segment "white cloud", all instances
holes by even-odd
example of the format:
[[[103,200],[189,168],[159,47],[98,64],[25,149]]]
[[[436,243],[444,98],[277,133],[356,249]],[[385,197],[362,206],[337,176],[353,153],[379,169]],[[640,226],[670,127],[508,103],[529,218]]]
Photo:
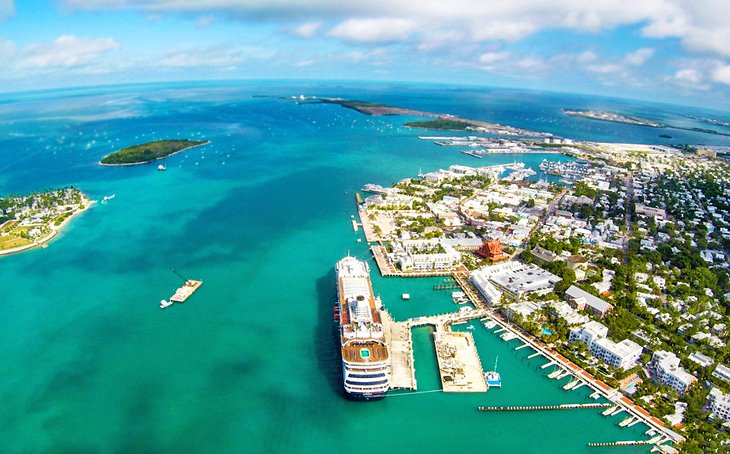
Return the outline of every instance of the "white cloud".
[[[77,9],[135,9],[146,12],[197,14],[222,13],[238,19],[265,18],[273,20],[309,20],[341,22],[334,36],[356,41],[388,41],[408,38],[414,30],[409,27],[395,29],[391,34],[376,25],[399,20],[417,22],[423,36],[435,33],[455,31],[474,41],[504,40],[514,41],[547,29],[568,29],[592,33],[627,25],[641,25],[644,36],[658,38],[677,37],[688,50],[730,56],[730,29],[727,25],[727,19],[730,15],[730,2],[726,0],[644,0],[627,5],[625,0],[603,0],[599,2],[576,0],[514,0],[498,2],[485,2],[481,0],[421,0],[417,3],[412,0],[355,0],[344,2],[340,0],[63,0],[67,6]]]
[[[694,69],[690,68],[679,70],[675,73],[674,78],[681,83],[692,85],[696,85],[701,83],[702,77],[698,71]]]
[[[111,38],[87,38],[70,35],[63,35],[50,43],[34,44],[23,49],[17,67],[21,69],[41,69],[59,67],[78,67],[92,63],[103,54],[114,49],[118,49],[122,46]]]
[[[334,37],[347,41],[362,42],[387,42],[403,40],[409,37],[416,30],[416,25],[413,21],[405,19],[379,18],[381,19],[349,19],[342,22],[337,25],[328,32],[328,35]]]
[[[502,51],[503,52],[487,52],[480,55],[478,60],[480,64],[485,65],[490,65],[496,62],[502,61],[510,56],[510,53]]]
[[[624,71],[624,67],[621,65],[613,63],[608,63],[604,64],[600,64],[590,65],[587,68],[588,71],[601,74],[606,74],[619,73]]]
[[[298,26],[293,29],[293,33],[300,37],[305,38],[310,38],[314,37],[321,27],[322,23],[318,21],[314,22],[308,22]]]
[[[641,66],[649,59],[654,55],[655,50],[652,48],[640,48],[633,52],[626,55],[625,58],[626,62],[632,65],[637,66]]]
[[[716,68],[712,73],[712,79],[717,82],[728,85],[730,85],[730,65],[721,65]]]

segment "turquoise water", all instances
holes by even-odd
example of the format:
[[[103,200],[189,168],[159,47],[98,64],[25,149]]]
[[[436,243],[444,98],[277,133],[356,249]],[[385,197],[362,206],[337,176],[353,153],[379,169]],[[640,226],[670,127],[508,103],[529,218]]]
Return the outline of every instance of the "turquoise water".
[[[71,223],[50,247],[0,259],[0,346],[1,452],[327,452],[344,447],[353,452],[488,450],[494,452],[587,452],[586,442],[641,438],[641,424],[624,430],[594,411],[517,414],[476,412],[478,404],[586,402],[586,389],[569,393],[545,378],[538,359],[526,360],[529,348],[518,351],[479,325],[473,331],[485,366],[498,354],[504,387],[481,395],[429,393],[391,397],[368,405],[344,400],[340,392],[338,351],[331,330],[331,305],[335,297],[333,264],[348,252],[367,258],[367,248],[350,226],[355,193],[365,183],[391,184],[399,179],[454,164],[481,165],[522,160],[535,167],[543,156],[494,156],[481,160],[417,139],[419,132],[402,128],[403,117],[370,118],[334,105],[305,105],[255,94],[344,96],[457,114],[561,133],[574,130],[579,138],[593,134],[602,141],[625,132],[628,140],[651,141],[657,132],[604,123],[588,126],[555,112],[558,105],[586,106],[582,98],[562,99],[533,93],[380,86],[253,84],[197,84],[114,87],[0,96],[0,193],[6,194],[74,184],[95,199],[116,194],[107,205],[99,204]],[[375,289],[397,319],[457,309],[447,291],[432,291],[433,280],[397,280],[373,276]],[[212,144],[168,158],[166,172],[157,172],[154,165],[106,169],[96,164],[106,152],[142,141],[174,137],[205,137]],[[437,390],[439,382],[428,328],[414,330],[417,376],[421,390]],[[160,311],[159,300],[168,298],[182,282],[170,269],[206,282],[187,302]],[[410,302],[399,299],[404,291],[412,294]]]

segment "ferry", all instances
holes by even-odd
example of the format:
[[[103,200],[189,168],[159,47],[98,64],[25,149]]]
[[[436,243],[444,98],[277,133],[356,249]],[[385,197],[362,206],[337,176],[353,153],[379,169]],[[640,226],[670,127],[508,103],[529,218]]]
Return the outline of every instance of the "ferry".
[[[374,297],[371,284],[369,264],[348,255],[336,264],[338,287],[338,302],[336,306],[335,313],[341,347],[343,385],[346,396],[351,399],[365,401],[383,399],[389,388],[389,375],[388,371],[390,360],[379,309],[379,301]]]
[[[498,356],[495,360],[495,365],[493,371],[489,371],[484,374],[485,379],[489,387],[501,387],[501,375],[497,371],[497,364]]]

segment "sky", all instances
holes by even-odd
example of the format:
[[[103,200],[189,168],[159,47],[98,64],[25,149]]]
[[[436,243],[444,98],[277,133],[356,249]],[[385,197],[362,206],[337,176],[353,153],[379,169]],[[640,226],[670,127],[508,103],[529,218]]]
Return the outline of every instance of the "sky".
[[[322,79],[421,82],[477,85],[571,92],[694,105],[730,111],[730,0],[602,0],[598,2],[582,0],[79,0],[0,0],[0,93],[74,86],[192,80],[277,79]]]

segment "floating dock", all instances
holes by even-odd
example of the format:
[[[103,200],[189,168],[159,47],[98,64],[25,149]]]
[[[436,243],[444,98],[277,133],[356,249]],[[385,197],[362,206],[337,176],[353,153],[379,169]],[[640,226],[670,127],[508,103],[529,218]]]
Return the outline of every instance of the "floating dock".
[[[183,286],[177,289],[174,295],[170,297],[170,301],[180,303],[184,302],[204,283],[198,280],[188,279]]]

